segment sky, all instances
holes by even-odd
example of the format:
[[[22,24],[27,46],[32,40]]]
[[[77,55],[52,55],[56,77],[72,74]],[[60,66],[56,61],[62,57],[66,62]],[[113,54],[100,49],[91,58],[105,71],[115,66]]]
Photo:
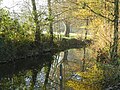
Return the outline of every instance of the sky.
[[[18,10],[19,8],[19,4],[23,3],[22,2],[22,0],[3,0],[1,6],[2,7],[7,8],[11,11],[14,10]],[[17,4],[18,4],[18,5],[17,6]]]
[[[21,6],[23,5],[23,1],[32,1],[30,0],[3,0],[1,6],[2,7],[3,7],[7,8],[11,11],[15,10],[13,11],[19,11]],[[39,5],[46,5],[46,3],[47,5],[46,0],[38,0],[40,1],[36,0],[37,1],[39,2]]]

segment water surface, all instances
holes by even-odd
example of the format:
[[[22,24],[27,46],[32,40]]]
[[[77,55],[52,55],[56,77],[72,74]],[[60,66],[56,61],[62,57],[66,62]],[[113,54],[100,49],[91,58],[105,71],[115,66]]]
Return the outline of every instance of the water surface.
[[[83,78],[76,74],[81,71],[83,70],[83,69],[88,67],[91,65],[90,62],[91,54],[93,53],[90,49],[86,48],[85,53],[83,48],[79,49],[70,49],[63,52],[57,53],[57,54],[52,56],[50,54],[42,56],[29,58],[17,61],[18,62],[12,62],[5,64],[1,64],[0,67],[0,90],[45,90],[43,89],[50,90],[72,90],[72,88],[66,86],[66,81],[71,79],[79,81]],[[82,60],[85,59],[84,61]]]

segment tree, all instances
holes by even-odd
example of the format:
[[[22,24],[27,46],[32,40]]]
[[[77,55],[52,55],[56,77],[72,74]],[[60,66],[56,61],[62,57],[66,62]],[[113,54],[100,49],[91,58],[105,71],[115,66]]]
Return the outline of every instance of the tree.
[[[48,0],[48,8],[49,20],[49,26],[50,38],[50,45],[52,49],[53,45],[53,28],[52,25],[53,27],[52,21],[53,23],[52,11],[51,4],[51,0]]]
[[[53,5],[54,9],[53,7],[54,11],[55,19],[55,23],[59,23],[65,26],[65,27],[58,28],[63,30],[62,31],[66,32],[64,33],[66,37],[69,37],[70,29],[71,29],[71,25],[72,25],[74,21],[73,20],[74,18],[72,12],[76,9],[77,9],[75,4],[70,2],[72,0],[65,1],[67,0],[59,0],[55,1],[55,3]]]
[[[114,33],[113,44],[111,50],[112,48],[111,55],[111,60],[114,62],[118,62],[118,39],[119,41],[118,36],[118,28],[119,14],[119,0],[114,0]]]
[[[64,21],[66,29],[65,27],[65,36],[68,37],[69,37],[70,29],[70,22],[66,21]]]
[[[38,44],[39,44],[40,40],[40,27],[38,17],[36,6],[36,4],[35,0],[31,0],[33,8],[34,21],[36,26],[35,37],[35,43]]]
[[[113,43],[111,48],[110,46],[111,51],[110,52],[110,58],[112,61],[113,62],[118,62],[118,28],[119,14],[119,0],[109,1],[111,0],[103,0],[99,1],[93,0],[85,1],[87,0],[83,1],[85,0],[79,0],[79,5],[80,5],[84,6],[85,11],[89,11],[95,15],[100,18],[100,17],[106,20],[107,21],[111,21],[109,22],[113,23],[113,28],[114,26],[113,33],[114,31],[112,38],[113,36]],[[102,6],[102,2],[103,3],[107,4],[105,6],[105,8],[108,8],[108,10],[102,8],[102,7],[104,4]],[[108,15],[110,16],[107,16]]]

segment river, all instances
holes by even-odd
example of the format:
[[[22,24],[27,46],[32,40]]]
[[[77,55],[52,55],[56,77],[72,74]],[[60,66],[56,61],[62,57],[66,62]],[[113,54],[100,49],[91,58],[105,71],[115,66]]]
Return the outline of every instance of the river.
[[[57,53],[54,55],[53,56],[49,54],[47,55],[37,57],[27,58],[25,59],[27,60],[20,60],[16,62],[12,62],[5,64],[1,64],[0,67],[0,90],[45,90],[43,89],[50,90],[74,90],[70,87],[66,86],[66,82],[69,80],[73,80],[80,81],[82,80],[82,77],[78,75],[77,76],[77,72],[81,72],[84,69],[91,66],[92,65],[90,59],[91,61],[92,56],[91,56],[93,52],[90,49],[86,48],[85,49],[86,52],[85,53],[83,48],[79,48],[81,49],[71,49],[61,52]]]

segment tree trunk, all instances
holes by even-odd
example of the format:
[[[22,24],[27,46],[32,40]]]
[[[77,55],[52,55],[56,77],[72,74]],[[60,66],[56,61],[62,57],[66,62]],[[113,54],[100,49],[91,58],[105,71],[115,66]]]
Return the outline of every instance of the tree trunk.
[[[51,67],[52,61],[50,60],[48,64],[47,69],[46,75],[43,88],[45,89],[43,90],[47,90],[46,86],[48,83],[49,75]]]
[[[62,68],[62,62],[60,65],[60,90],[63,90],[63,81]]]
[[[52,13],[51,4],[51,0],[48,0],[48,6],[49,18],[49,23],[50,21],[49,26],[50,38],[50,46],[53,47],[53,26],[52,28],[53,24],[52,21],[53,23],[52,17]]]
[[[32,77],[33,85],[32,86],[34,87],[36,82],[37,76],[38,71],[36,70],[31,71],[33,72]]]
[[[89,22],[89,21],[88,17],[86,20],[86,24],[85,33],[85,39],[84,37],[85,41],[87,39],[88,31],[87,27]]]
[[[112,48],[111,53],[111,59],[114,64],[114,62],[117,63],[118,61],[118,27],[119,13],[119,0],[114,0],[114,17],[115,15],[114,20],[114,33],[113,44],[111,50]]]
[[[40,40],[40,27],[38,17],[36,6],[35,0],[31,0],[33,9],[34,21],[36,25],[35,38],[35,43],[38,44],[39,44]]]
[[[67,60],[68,52],[68,50],[66,50],[65,52],[64,50],[64,55],[63,60]]]
[[[83,58],[83,65],[82,70],[84,73],[85,69],[86,57],[86,47],[84,47],[83,50],[84,51],[83,54],[84,55]],[[85,41],[87,39],[88,31],[87,27],[88,25],[88,18],[87,17],[86,22],[85,35],[85,39],[84,37]]]
[[[70,29],[70,23],[66,21],[65,24],[66,27],[65,32],[65,36],[68,37],[69,37]]]

